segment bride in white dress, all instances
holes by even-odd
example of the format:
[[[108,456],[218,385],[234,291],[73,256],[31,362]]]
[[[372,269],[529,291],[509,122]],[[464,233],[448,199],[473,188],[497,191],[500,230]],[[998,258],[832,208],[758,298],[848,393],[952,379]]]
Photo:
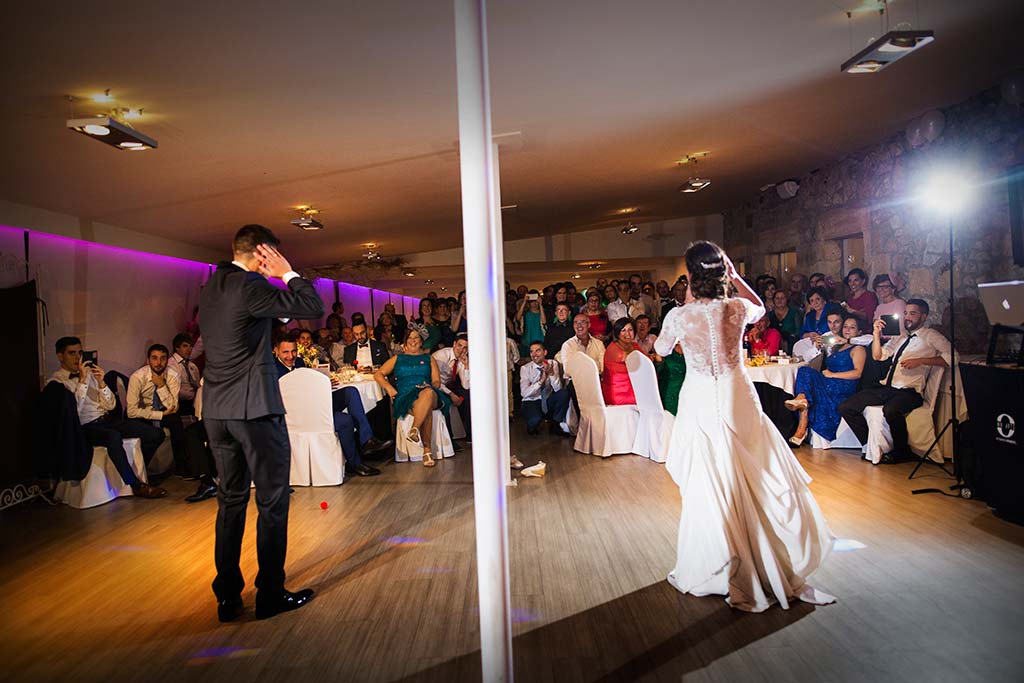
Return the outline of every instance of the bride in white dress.
[[[810,479],[779,432],[761,410],[753,385],[745,372],[741,350],[744,328],[766,314],[762,302],[740,277],[722,249],[711,242],[695,242],[686,253],[692,301],[669,312],[655,346],[657,354],[667,356],[679,342],[686,357],[687,370],[668,453],[667,468],[682,493],[682,505],[676,565],[667,580],[679,591],[696,595],[725,595],[731,607],[758,613],[776,602],[787,609],[792,598],[823,605],[835,599],[806,585],[806,578],[819,567],[830,551],[834,539],[808,485]],[[726,287],[731,280],[740,296],[726,297]]]

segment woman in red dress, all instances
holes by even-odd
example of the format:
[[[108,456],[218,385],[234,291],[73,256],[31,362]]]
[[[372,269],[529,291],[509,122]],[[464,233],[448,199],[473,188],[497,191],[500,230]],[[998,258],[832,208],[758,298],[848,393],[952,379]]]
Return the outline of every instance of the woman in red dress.
[[[590,322],[590,326],[589,330],[591,335],[601,340],[603,344],[608,344],[610,329],[610,324],[606,313],[601,303],[601,295],[595,287],[588,291],[586,304],[580,312],[585,313],[588,317]]]
[[[612,335],[613,343],[609,344],[605,353],[604,368],[601,377],[601,386],[606,405],[628,405],[637,403],[625,361],[626,357],[632,352],[636,350],[635,339],[635,324],[632,318],[625,317],[619,319],[612,324]]]

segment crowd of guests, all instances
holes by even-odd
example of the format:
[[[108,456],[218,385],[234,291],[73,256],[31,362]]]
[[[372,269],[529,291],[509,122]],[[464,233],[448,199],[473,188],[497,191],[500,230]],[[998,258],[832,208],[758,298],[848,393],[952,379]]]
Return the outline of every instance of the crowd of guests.
[[[821,368],[800,367],[794,396],[785,396],[785,406],[798,417],[789,442],[799,447],[812,431],[831,441],[843,418],[860,441],[866,444],[867,426],[861,413],[867,405],[882,405],[896,445],[894,459],[907,453],[906,415],[921,404],[929,367],[952,364],[949,341],[926,325],[930,309],[924,300],[899,298],[900,280],[885,273],[870,280],[862,269],[853,268],[840,286],[822,273],[794,274],[781,286],[773,276],[761,275],[752,284],[766,302],[767,314],[748,329],[744,340],[750,354],[775,356],[805,339],[824,353]],[[332,392],[334,421],[350,476],[375,476],[381,473],[362,458],[391,452],[393,421],[412,415],[408,438],[423,445],[425,467],[435,465],[431,447],[432,412],[439,408],[450,423],[452,407],[456,408],[471,443],[470,362],[465,291],[447,299],[431,292],[419,302],[417,317],[408,320],[389,302],[373,324],[357,311],[347,320],[343,303],[335,302],[321,329],[308,329],[281,321],[273,334],[278,377],[308,365],[338,369],[345,365],[368,372],[390,398],[367,415],[357,390],[348,387]],[[638,273],[621,280],[600,279],[581,292],[572,282],[553,283],[539,290],[506,286],[506,342],[511,416],[521,413],[528,434],[537,435],[546,420],[553,435],[569,436],[568,409],[577,397],[566,367],[572,353],[586,354],[598,367],[602,395],[607,405],[628,405],[637,402],[625,363],[630,353],[643,353],[655,363],[664,408],[675,415],[687,367],[680,346],[663,358],[653,350],[661,322],[671,309],[687,304],[687,276],[672,283],[645,281]],[[128,377],[104,370],[75,336],[58,339],[55,349],[60,365],[43,394],[51,411],[74,418],[87,445],[105,447],[122,480],[141,498],[163,498],[167,490],[144,482],[133,469],[121,439],[139,437],[144,461],[148,464],[168,433],[177,476],[198,481],[197,491],[186,499],[194,503],[216,495],[216,470],[202,424],[202,341],[196,320],[170,344],[149,346],[145,364]],[[900,334],[885,337],[883,315],[899,315]],[[117,397],[115,382],[125,383],[125,406]]]

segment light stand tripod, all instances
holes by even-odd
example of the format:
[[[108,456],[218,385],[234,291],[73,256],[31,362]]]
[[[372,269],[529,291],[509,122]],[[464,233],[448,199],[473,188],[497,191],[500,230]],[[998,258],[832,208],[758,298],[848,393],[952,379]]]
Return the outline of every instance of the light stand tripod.
[[[950,418],[938,433],[934,441],[926,452],[921,457],[907,479],[912,479],[924,463],[928,462],[934,464],[957,480],[950,490],[958,490],[962,498],[972,498],[972,490],[964,485],[959,454],[959,422],[957,412],[956,371],[956,351],[955,302],[954,277],[954,235],[952,214],[948,213],[949,254],[949,294],[951,363],[950,368],[950,395],[952,407],[952,413]],[[927,457],[938,445],[944,434],[951,428],[952,444],[953,472],[949,472],[943,464],[936,463]],[[912,490],[912,494],[931,493],[944,493],[940,490],[933,488]]]

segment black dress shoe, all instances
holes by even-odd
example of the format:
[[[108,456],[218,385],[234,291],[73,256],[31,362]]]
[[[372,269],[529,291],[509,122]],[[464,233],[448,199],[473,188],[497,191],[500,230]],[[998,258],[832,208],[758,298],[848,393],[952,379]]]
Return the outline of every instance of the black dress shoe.
[[[362,451],[364,455],[372,455],[390,449],[394,448],[394,441],[392,440],[382,441],[372,436],[362,447]]]
[[[298,609],[310,601],[315,593],[312,589],[307,588],[294,593],[283,589],[272,593],[261,591],[257,592],[256,600],[255,615],[257,619],[264,619],[272,617],[280,613]]]
[[[211,480],[201,480],[194,494],[186,497],[185,501],[189,503],[196,503],[214,497],[217,492],[217,487]]]
[[[244,606],[241,596],[236,596],[229,599],[219,601],[217,610],[219,622],[229,622],[234,620],[241,616],[244,610]]]
[[[363,464],[345,464],[345,474],[359,476],[375,476],[381,473],[379,469]]]
[[[538,428],[534,427],[535,428],[528,428],[526,433],[532,436],[536,436],[540,433],[539,432]]]

